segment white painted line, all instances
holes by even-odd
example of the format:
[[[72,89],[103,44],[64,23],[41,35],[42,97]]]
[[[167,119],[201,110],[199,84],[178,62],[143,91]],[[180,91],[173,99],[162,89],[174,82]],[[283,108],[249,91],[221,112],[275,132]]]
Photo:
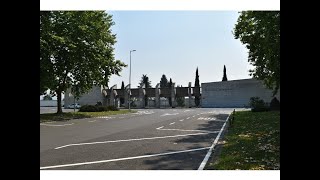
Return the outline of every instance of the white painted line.
[[[175,122],[174,122],[172,123],[168,124],[171,125],[175,124]]]
[[[154,137],[147,138],[133,139],[120,140],[110,141],[94,142],[87,143],[71,144],[66,145],[54,148],[57,149],[59,149],[72,146],[80,146],[84,145],[101,144],[111,143],[124,142],[135,141],[146,140],[157,139],[172,138],[179,137],[190,136],[194,136],[207,134],[211,134],[211,132],[203,132],[201,133],[190,134],[174,135],[170,136]]]
[[[87,121],[90,122],[95,122],[97,120],[93,120],[91,121]]]
[[[56,127],[60,126],[64,126],[73,125],[75,123],[67,124],[58,125],[48,124],[40,123],[40,125],[47,126],[58,126]]]
[[[60,165],[50,166],[40,167],[40,170],[45,169],[49,169],[65,167],[76,166],[92,164],[104,163],[111,162],[121,161],[126,160],[137,159],[153,157],[167,155],[183,153],[188,152],[200,151],[201,150],[209,149],[211,147],[203,147],[205,148],[200,148],[187,150],[179,151],[164,153],[155,154],[139,156],[123,158],[115,159],[106,160],[96,161],[86,162],[80,163],[68,164]]]
[[[187,119],[191,118],[189,117],[185,118]]]
[[[159,130],[160,129],[164,127],[165,126],[160,126],[162,127],[155,128]]]
[[[222,127],[219,132],[217,136],[212,145],[208,151],[205,157],[199,167],[198,170],[203,170],[211,154],[214,147],[217,143],[222,133],[227,122],[228,121],[231,114],[232,113],[230,113]]]
[[[166,113],[162,115],[161,116],[176,115],[180,113],[174,113],[172,114]]]
[[[182,120],[178,120],[182,122],[183,120],[184,122],[184,119],[180,119]]]
[[[125,117],[119,117],[121,119]]]
[[[176,129],[164,129],[160,128],[162,129],[156,129],[159,130],[166,130],[179,131],[193,131],[202,132],[213,133],[217,133],[220,131],[212,131],[198,130],[190,130]]]
[[[196,115],[192,116],[194,119],[195,116]]]

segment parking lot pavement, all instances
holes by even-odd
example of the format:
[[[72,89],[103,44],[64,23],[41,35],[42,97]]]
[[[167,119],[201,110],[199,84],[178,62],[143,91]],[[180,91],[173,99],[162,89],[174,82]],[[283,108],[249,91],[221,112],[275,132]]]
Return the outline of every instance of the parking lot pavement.
[[[108,169],[117,170],[124,169],[128,170],[135,169],[145,170],[150,169],[185,169],[194,170],[198,168],[206,155],[215,138],[216,138],[227,118],[233,109],[212,108],[198,109],[156,109],[140,110],[136,113],[123,115],[117,115],[107,118],[88,118],[84,120],[77,120],[67,121],[71,125],[57,126],[40,126],[40,169],[81,169],[104,170]]]

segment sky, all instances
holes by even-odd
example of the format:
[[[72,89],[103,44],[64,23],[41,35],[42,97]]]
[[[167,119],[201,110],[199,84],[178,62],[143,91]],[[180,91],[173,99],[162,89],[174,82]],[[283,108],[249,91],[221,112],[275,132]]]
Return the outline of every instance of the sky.
[[[223,76],[223,66],[226,65],[228,80],[244,79],[250,78],[248,70],[253,68],[248,61],[248,51],[239,39],[235,39],[232,32],[237,21],[239,14],[237,11],[106,11],[113,16],[113,20],[115,24],[112,28],[112,32],[116,34],[117,42],[114,47],[115,58],[129,65],[121,71],[121,76],[112,75],[109,84],[110,88],[113,84],[117,84],[117,88],[121,88],[121,83],[123,80],[126,86],[129,82],[129,72],[130,50],[137,50],[131,54],[131,77],[132,87],[137,87],[143,74],[147,75],[153,87],[160,82],[162,74],[165,74],[168,80],[171,78],[178,85],[188,86],[189,81],[194,85],[196,68],[198,67],[200,83],[221,81]]]

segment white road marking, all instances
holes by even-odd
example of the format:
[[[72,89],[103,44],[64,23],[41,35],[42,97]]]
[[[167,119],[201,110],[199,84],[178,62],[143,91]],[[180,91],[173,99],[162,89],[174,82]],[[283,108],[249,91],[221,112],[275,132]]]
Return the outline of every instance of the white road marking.
[[[175,124],[175,122],[174,122],[172,123],[168,124],[171,125]]]
[[[215,118],[205,117],[200,117],[196,120],[203,120],[214,121],[225,122],[225,120],[219,120]]]
[[[64,167],[76,166],[92,164],[105,163],[110,162],[121,161],[125,160],[138,159],[152,157],[167,155],[182,153],[189,152],[199,151],[202,150],[208,149],[211,147],[203,147],[205,148],[200,148],[187,150],[171,152],[155,154],[139,156],[123,158],[115,159],[106,160],[96,161],[86,162],[80,163],[68,164],[60,165],[50,166],[40,167],[40,170],[45,169],[50,169]]]
[[[90,122],[95,122],[97,120],[93,120],[91,121],[87,121]]]
[[[182,122],[183,120],[184,122],[184,119],[180,119],[182,120],[178,120]]]
[[[178,137],[191,136],[202,135],[206,134],[210,134],[210,132],[204,132],[200,133],[190,134],[174,135],[170,136],[152,137],[148,138],[132,139],[119,140],[109,141],[93,142],[87,143],[71,144],[66,145],[57,147],[54,149],[59,149],[72,146],[80,146],[84,145],[101,144],[113,143],[122,142],[138,141],[145,140],[157,139],[172,138]]]
[[[180,113],[174,113],[172,114],[166,113],[162,115],[161,116],[176,115]]]
[[[75,123],[67,124],[58,125],[50,124],[40,123],[40,125],[47,126],[58,126],[56,127],[61,126],[65,126],[72,125]]]
[[[185,118],[187,119],[191,118],[189,117]]]
[[[164,127],[165,126],[162,126],[155,129],[160,129]]]
[[[104,118],[108,119],[115,118],[113,117],[104,116],[100,116],[96,118]]]
[[[119,117],[121,119],[126,117]]]
[[[193,131],[202,132],[213,133],[217,133],[220,131],[212,131],[198,130],[190,130],[176,129],[164,129],[160,128],[156,130],[166,130],[179,131]]]
[[[194,119],[195,116],[196,115],[192,116]]]
[[[222,133],[227,122],[228,121],[231,114],[232,113],[230,113],[226,120],[225,121],[225,122],[219,132],[217,136],[212,145],[208,151],[205,157],[199,167],[198,170],[203,170],[211,154],[214,147],[217,143],[221,135],[221,133]]]

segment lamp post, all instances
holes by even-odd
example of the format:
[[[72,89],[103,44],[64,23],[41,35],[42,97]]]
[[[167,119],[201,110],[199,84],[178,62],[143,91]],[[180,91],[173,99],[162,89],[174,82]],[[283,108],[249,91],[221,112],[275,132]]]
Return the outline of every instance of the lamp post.
[[[130,65],[129,80],[129,111],[131,111],[131,52],[137,51],[135,50],[130,50]]]

